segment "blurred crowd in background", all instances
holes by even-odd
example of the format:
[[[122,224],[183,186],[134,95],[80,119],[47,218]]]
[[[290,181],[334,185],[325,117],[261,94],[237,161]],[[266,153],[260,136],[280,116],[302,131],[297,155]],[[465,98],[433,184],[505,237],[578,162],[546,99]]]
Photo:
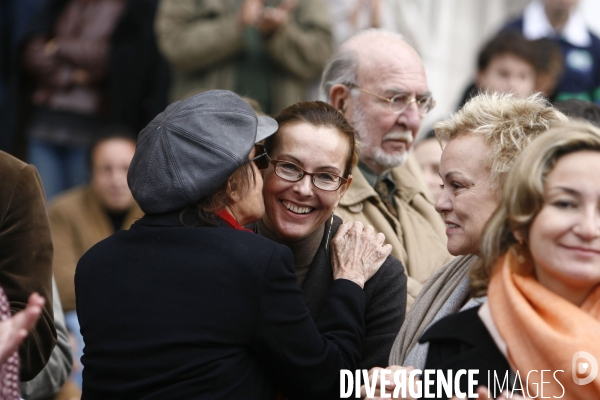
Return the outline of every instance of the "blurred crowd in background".
[[[126,173],[134,151],[137,133],[170,103],[209,89],[229,89],[247,98],[257,113],[272,115],[301,100],[326,99],[318,90],[322,69],[340,44],[357,32],[372,27],[401,33],[422,57],[436,106],[424,121],[415,149],[429,187],[436,196],[439,183],[438,167],[441,150],[431,131],[432,124],[460,108],[469,98],[480,91],[514,92],[518,97],[540,92],[552,102],[579,101],[600,104],[600,4],[593,0],[165,0],[8,0],[0,2],[0,149],[36,166],[40,174],[47,198],[54,248],[54,271],[69,330],[78,333],[73,282],[76,262],[89,247],[123,227],[128,227],[141,212],[135,204],[127,186]],[[94,227],[74,234],[72,221],[96,218]],[[76,396],[81,383],[77,361],[70,396]],[[81,203],[94,204],[96,216],[76,207]],[[73,345],[79,355],[82,344],[74,335]]]
[[[96,138],[111,129],[128,130],[132,137],[169,103],[210,88],[228,89],[257,101],[261,111],[272,116],[296,101],[324,99],[317,91],[322,68],[338,46],[355,32],[371,27],[400,32],[422,57],[436,106],[423,122],[422,134],[437,120],[446,117],[479,89],[510,91],[523,95],[539,90],[552,100],[578,99],[599,102],[599,49],[588,33],[599,32],[600,5],[592,0],[544,0],[556,9],[554,27],[563,32],[562,39],[537,20],[544,7],[541,1],[517,0],[426,0],[259,0],[201,1],[114,0],[108,1],[25,0],[2,2],[0,13],[0,149],[36,165],[41,174],[48,200],[64,190],[87,181],[88,150]]]

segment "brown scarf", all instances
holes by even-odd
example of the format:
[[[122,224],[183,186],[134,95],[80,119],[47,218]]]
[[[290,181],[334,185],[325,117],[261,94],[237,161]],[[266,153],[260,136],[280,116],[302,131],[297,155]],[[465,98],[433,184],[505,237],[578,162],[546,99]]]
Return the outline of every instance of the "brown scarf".
[[[544,377],[544,397],[560,397],[564,393],[563,399],[600,399],[600,375],[587,385],[577,385],[572,378],[572,365],[574,354],[581,351],[588,352],[600,363],[600,284],[591,292],[580,308],[541,285],[531,273],[525,274],[514,272],[522,270],[533,271],[532,260],[527,259],[526,264],[519,264],[514,253],[510,250],[496,263],[488,291],[489,305],[494,322],[507,345],[509,362],[519,373],[524,385],[529,371],[560,370],[556,375],[564,390],[548,372]],[[530,376],[529,385],[532,395],[537,391]],[[592,365],[588,362],[587,372],[581,377],[588,376]],[[531,375],[540,378],[540,373]]]

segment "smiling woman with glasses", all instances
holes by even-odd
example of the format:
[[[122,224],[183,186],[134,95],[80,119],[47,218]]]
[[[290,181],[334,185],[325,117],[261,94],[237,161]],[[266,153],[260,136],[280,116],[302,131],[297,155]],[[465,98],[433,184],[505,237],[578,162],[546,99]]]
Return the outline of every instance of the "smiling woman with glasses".
[[[330,251],[335,255],[328,293],[320,299],[325,321],[315,324],[297,286],[289,249],[253,233],[242,226],[262,218],[264,213],[262,168],[270,165],[264,148],[256,145],[278,129],[274,119],[257,116],[246,102],[232,92],[214,89],[172,104],[141,132],[127,178],[133,196],[145,214],[128,231],[122,230],[91,248],[78,262],[75,278],[77,312],[84,341],[83,399],[223,399],[272,400],[278,398],[303,399],[325,399],[338,398],[340,369],[357,369],[361,354],[366,298],[363,288],[391,252],[391,246],[383,245],[384,237],[353,223],[341,227]]]
[[[347,183],[348,179],[341,177],[341,176],[326,172],[319,172],[311,173],[306,171],[296,164],[283,160],[270,160],[274,167],[275,173],[278,176],[283,179],[291,182],[295,182],[301,180],[306,175],[310,176],[313,184],[316,188],[326,191],[334,191],[340,188],[341,185]]]
[[[335,108],[323,102],[301,102],[286,108],[275,118],[279,125],[278,131],[266,141],[265,146],[269,159],[269,166],[264,172],[263,194],[265,203],[265,217],[251,227],[258,233],[290,248],[294,256],[294,265],[298,283],[303,291],[304,298],[313,317],[317,319],[323,308],[323,300],[332,282],[331,241],[343,221],[332,213],[352,181],[351,170],[358,160],[356,131]],[[376,275],[364,286],[368,301],[365,313],[366,331],[360,368],[369,368],[387,360],[392,343],[404,319],[406,303],[406,277],[402,264],[395,258],[389,257]]]

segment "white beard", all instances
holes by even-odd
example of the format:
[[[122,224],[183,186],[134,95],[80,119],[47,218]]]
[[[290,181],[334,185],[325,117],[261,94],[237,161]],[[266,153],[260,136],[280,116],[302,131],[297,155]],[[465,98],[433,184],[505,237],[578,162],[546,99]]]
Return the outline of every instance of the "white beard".
[[[389,170],[402,164],[408,159],[408,151],[396,152],[391,154],[384,151],[381,146],[372,142],[370,133],[369,125],[365,122],[365,118],[361,108],[358,106],[358,102],[354,102],[353,108],[353,113],[354,117],[352,123],[354,127],[360,135],[361,143],[360,159],[369,161],[376,164],[383,170]],[[385,134],[383,140],[390,139],[405,139],[409,145],[413,140],[412,132],[408,131],[399,131],[395,130]]]

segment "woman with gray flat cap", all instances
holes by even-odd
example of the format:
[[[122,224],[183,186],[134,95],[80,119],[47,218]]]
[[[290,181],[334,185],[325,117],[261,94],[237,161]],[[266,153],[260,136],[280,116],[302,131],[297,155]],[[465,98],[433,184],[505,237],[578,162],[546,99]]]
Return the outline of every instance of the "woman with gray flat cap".
[[[146,214],[127,231],[120,231],[90,249],[79,261],[75,278],[77,310],[84,342],[83,399],[276,399],[339,398],[340,369],[355,369],[361,357],[365,307],[364,283],[377,271],[392,249],[383,245],[384,238],[358,223],[342,225],[332,244],[333,282],[318,321],[312,320],[297,284],[290,250],[241,227],[263,216],[262,179],[258,169],[267,166],[266,153],[254,144],[273,134],[278,127],[273,119],[257,116],[241,98],[229,91],[209,91],[172,104],[140,133],[136,152],[127,177],[134,197]]]

